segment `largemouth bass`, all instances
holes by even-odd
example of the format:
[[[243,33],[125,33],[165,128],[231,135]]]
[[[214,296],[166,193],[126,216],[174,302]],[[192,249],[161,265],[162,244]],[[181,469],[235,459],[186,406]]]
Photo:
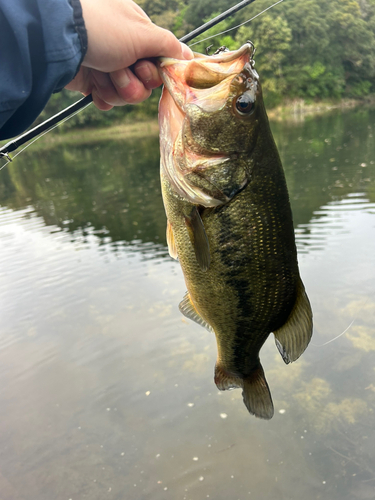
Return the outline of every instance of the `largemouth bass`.
[[[249,412],[258,417],[270,419],[274,412],[272,400],[259,357],[259,351],[272,331],[285,364],[296,360],[306,348],[312,335],[312,310],[299,274],[291,209],[283,169],[267,118],[258,75],[254,69],[253,47],[249,42],[236,51],[225,51],[212,56],[197,54],[189,61],[162,58],[158,64],[164,85],[159,111],[161,154],[161,178],[163,198],[168,221],[167,238],[170,255],[180,261],[188,290],[179,307],[183,314],[216,334],[218,354],[215,370],[215,383],[220,390],[242,388],[244,402]]]

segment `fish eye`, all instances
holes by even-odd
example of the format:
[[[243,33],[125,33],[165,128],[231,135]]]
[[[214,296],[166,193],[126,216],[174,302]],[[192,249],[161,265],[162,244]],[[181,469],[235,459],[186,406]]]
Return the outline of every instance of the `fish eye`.
[[[245,93],[236,98],[235,106],[240,115],[248,115],[254,111],[254,101],[251,96],[247,93]]]

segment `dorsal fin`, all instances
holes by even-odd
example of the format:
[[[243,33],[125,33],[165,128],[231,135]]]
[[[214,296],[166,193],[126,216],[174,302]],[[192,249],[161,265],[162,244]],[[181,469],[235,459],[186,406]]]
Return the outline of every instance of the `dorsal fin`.
[[[178,258],[177,250],[176,248],[174,236],[171,224],[168,219],[167,224],[167,226],[166,235],[169,253],[172,258],[177,260]]]
[[[275,341],[279,351],[285,363],[287,364],[296,360],[304,352],[310,341],[312,334],[312,312],[309,300],[305,291],[304,286],[300,278],[297,285],[297,294],[295,304],[285,324],[280,328],[273,332],[275,337]]]
[[[189,215],[185,215],[185,221],[191,243],[192,243],[198,263],[202,271],[207,271],[209,267],[211,258],[209,244],[206,232],[200,215],[198,211],[197,207],[193,207]]]
[[[186,317],[207,329],[208,331],[213,332],[213,328],[202,318],[196,310],[190,298],[189,292],[186,293],[182,301],[180,302],[179,307],[180,312]]]

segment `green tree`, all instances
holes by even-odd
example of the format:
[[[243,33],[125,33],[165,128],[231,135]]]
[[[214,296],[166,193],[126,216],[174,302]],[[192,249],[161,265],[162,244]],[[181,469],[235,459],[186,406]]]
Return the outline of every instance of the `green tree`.
[[[151,17],[157,15],[162,15],[166,12],[171,10],[176,11],[181,7],[182,1],[178,0],[137,0],[137,4]]]
[[[279,16],[273,18],[267,13],[258,20],[258,22],[254,27],[243,25],[238,31],[236,35],[236,41],[240,45],[251,39],[256,48],[256,67],[260,74],[265,97],[269,104],[276,104],[280,99],[286,87],[286,82],[283,75],[283,64],[287,57],[292,37],[291,32],[287,22],[283,17]]]
[[[359,2],[355,0],[333,0],[329,2],[325,0],[307,0],[303,2],[296,0],[292,0],[285,5],[285,14],[292,32],[292,41],[285,74],[288,85],[288,92],[293,96],[330,97],[339,97],[349,90],[351,85],[357,81],[361,81],[372,78],[374,74],[374,58],[371,48],[374,43],[374,33],[369,24],[362,16]]]
[[[336,0],[330,4],[330,11],[328,17],[332,31],[336,34],[331,46],[332,57],[339,57],[345,72],[345,76],[346,86],[349,93],[353,90],[357,89],[353,94],[358,94],[358,87],[371,89],[368,85],[375,77],[375,58],[374,51],[375,39],[374,32],[362,16],[360,5],[356,0],[348,0],[340,1]]]
[[[238,3],[238,0],[189,0],[188,3],[188,8],[186,12],[186,21],[194,28],[198,28],[202,23],[202,19],[210,19],[214,17],[215,13],[220,13],[225,11],[237,3]]]
[[[202,53],[206,53],[206,49],[208,49],[212,44],[212,48],[208,53],[213,53],[217,49],[222,46],[226,47],[230,50],[234,50],[238,48],[238,44],[232,37],[230,33],[223,33],[222,35],[219,33],[225,32],[230,29],[233,25],[233,20],[227,19],[218,24],[219,25],[214,26],[198,37],[191,41],[191,48],[196,52]],[[220,14],[220,12],[214,12],[210,17],[205,19],[203,22],[207,22],[208,20],[213,18]],[[198,43],[201,39],[202,41]]]
[[[213,43],[212,52],[223,44],[233,51],[248,39],[256,44],[256,68],[259,72],[268,106],[276,104],[282,99],[293,99],[297,97],[306,99],[339,98],[345,96],[362,97],[375,92],[375,0],[288,0],[269,10],[248,24],[194,46],[193,50],[204,53],[206,48]],[[156,23],[171,30],[180,37],[235,4],[239,0],[137,0],[139,4]],[[67,122],[63,127],[107,126],[117,122],[142,119],[156,115],[160,93],[158,89],[149,100],[139,105],[116,108],[106,113],[100,112],[92,105]],[[200,39],[217,34],[244,22],[270,6],[269,0],[259,0],[209,30]],[[39,120],[45,119],[78,100],[81,96],[64,91],[53,96]]]
[[[187,9],[186,3],[182,0],[139,0],[137,2],[140,6],[149,16],[152,20],[154,22],[160,26],[173,31],[179,38],[185,33],[185,23],[181,22],[181,13],[185,13]]]

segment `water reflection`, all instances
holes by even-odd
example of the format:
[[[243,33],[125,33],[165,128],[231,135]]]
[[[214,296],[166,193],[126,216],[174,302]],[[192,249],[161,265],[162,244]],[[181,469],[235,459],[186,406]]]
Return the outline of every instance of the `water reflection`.
[[[351,193],[345,198],[335,201],[330,202],[314,212],[309,222],[305,224],[299,224],[295,231],[297,247],[300,253],[305,253],[314,250],[324,250],[331,239],[337,243],[341,235],[353,232],[353,228],[350,227],[355,219],[355,224],[367,225],[366,217],[375,215],[375,203],[371,203],[364,193]]]
[[[159,151],[158,138],[138,140],[134,143],[125,143],[109,142],[101,145],[66,147],[60,146],[52,150],[31,152],[25,152],[21,162],[4,171],[0,193],[3,204],[14,209],[22,208],[26,205],[32,205],[38,215],[42,216],[46,225],[55,225],[72,233],[74,239],[76,230],[80,229],[83,237],[89,227],[105,245],[109,237],[112,242],[137,240],[148,241],[165,240],[165,219],[158,176],[159,168]]]
[[[374,367],[375,269],[373,261],[375,210],[374,112],[353,112],[310,120],[297,126],[273,125],[286,170],[294,215],[301,273],[313,305],[315,330],[312,342],[302,359],[286,368],[270,338],[262,351],[262,360],[273,395],[276,413],[273,421],[265,422],[249,417],[239,391],[219,394],[212,380],[216,351],[214,336],[181,316],[176,306],[186,291],[179,265],[167,256],[165,237],[165,217],[160,194],[157,139],[26,152],[20,160],[0,173],[0,378],[0,490],[2,500],[91,498],[173,499],[320,498],[347,500],[375,497]]]

